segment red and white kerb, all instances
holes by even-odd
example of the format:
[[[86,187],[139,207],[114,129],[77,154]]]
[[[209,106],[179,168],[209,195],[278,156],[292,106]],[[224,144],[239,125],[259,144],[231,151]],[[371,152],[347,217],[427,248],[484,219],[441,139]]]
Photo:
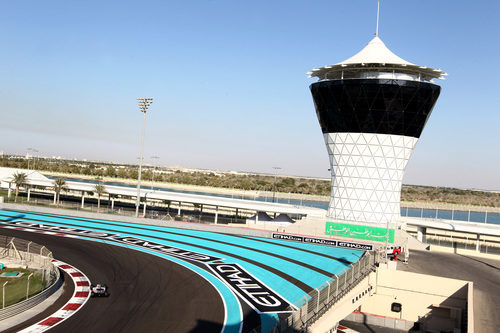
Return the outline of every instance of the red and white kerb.
[[[27,328],[20,331],[24,333],[33,332],[43,332],[51,328],[67,319],[77,311],[87,302],[90,297],[90,281],[81,271],[70,265],[57,260],[52,260],[53,264],[67,273],[73,280],[75,287],[74,294],[64,306],[49,317]]]

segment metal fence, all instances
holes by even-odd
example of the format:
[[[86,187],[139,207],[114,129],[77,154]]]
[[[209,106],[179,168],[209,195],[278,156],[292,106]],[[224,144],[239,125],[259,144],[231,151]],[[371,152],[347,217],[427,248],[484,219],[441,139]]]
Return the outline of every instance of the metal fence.
[[[57,268],[51,262],[53,258],[51,251],[44,246],[27,240],[4,236],[0,236],[0,261],[8,267],[11,266],[25,268],[29,270],[34,274],[39,274],[41,281],[39,288],[33,289],[33,284],[30,289],[30,274],[26,280],[26,299],[31,298],[54,284],[59,278],[60,274]],[[20,285],[9,284],[9,280],[2,285],[2,299],[0,299],[0,308],[3,309],[9,305],[5,300],[7,295],[14,289],[18,289]]]
[[[361,259],[353,263],[340,274],[336,275],[321,286],[313,290],[293,305],[296,307],[287,309],[292,313],[287,316],[283,315],[279,315],[280,321],[276,322],[272,332],[303,332],[324,314],[336,303],[350,291],[371,272],[375,270],[375,263],[376,255],[373,253],[365,252]],[[256,327],[252,332],[260,332],[260,327]]]
[[[361,259],[351,265],[340,274],[326,282],[320,287],[310,292],[304,300],[305,304],[299,307],[299,310],[294,312],[287,319],[286,327],[297,329],[304,329],[315,322],[319,318],[333,305],[344,296],[374,269],[374,256],[369,252],[365,252]]]
[[[470,222],[500,225],[500,213],[496,211],[491,212],[485,209],[484,211],[478,211],[462,209],[451,209],[429,208],[405,207],[401,207],[400,212],[402,217],[411,217],[440,220],[449,220],[463,222]]]
[[[51,261],[53,259],[51,251],[44,246],[27,240],[5,236],[0,236],[0,258],[3,258],[7,257],[18,260],[22,263],[28,266],[31,265],[36,264],[40,266],[52,266]]]
[[[476,234],[457,233],[451,232],[445,232],[440,230],[428,228],[426,234],[426,243],[443,247],[447,247],[457,249],[473,250],[488,254],[500,254],[500,237],[480,235],[479,242]],[[408,230],[408,233],[417,237],[417,232],[414,230]]]
[[[55,273],[56,275],[55,282],[41,292],[32,297],[28,298],[28,299],[12,305],[0,310],[0,321],[10,317],[14,316],[23,312],[30,309],[39,304],[46,299],[56,292],[62,285],[64,281],[60,276],[58,269]]]
[[[61,199],[59,203],[55,204],[53,199],[53,195],[49,193],[42,193],[32,192],[30,201],[27,201],[26,193],[20,193],[16,203],[21,204],[26,204],[38,206],[54,207],[79,211],[110,214],[118,215],[122,216],[135,217],[135,200],[124,198],[115,199],[113,205],[107,196],[101,197],[100,207],[98,210],[97,199],[93,197],[85,197],[85,203],[82,208],[81,198],[65,194],[61,194]],[[183,202],[181,205],[177,202],[165,203],[161,201],[148,199],[145,211],[142,199],[139,211],[139,217],[144,217],[153,219],[164,220],[189,222],[206,224],[211,223],[215,223],[215,207],[204,207],[201,209],[193,204]],[[217,224],[245,224],[247,219],[256,213],[242,209],[238,210],[227,208],[219,207],[217,220]],[[14,203],[14,196],[4,198],[6,203]]]

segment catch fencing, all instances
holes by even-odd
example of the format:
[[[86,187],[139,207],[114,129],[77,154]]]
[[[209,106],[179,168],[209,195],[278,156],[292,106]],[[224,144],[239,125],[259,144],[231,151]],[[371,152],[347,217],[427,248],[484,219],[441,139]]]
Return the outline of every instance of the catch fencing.
[[[305,304],[301,306],[299,310],[294,312],[287,318],[286,327],[297,329],[304,329],[311,325],[325,313],[330,307],[336,303],[371,272],[374,270],[374,256],[369,252],[365,252],[361,259],[351,265],[340,274],[326,282],[320,287],[315,289],[309,293],[307,299],[304,298]]]
[[[0,236],[0,258],[9,258],[13,260],[17,260],[20,264],[31,266],[35,265],[47,268],[53,266],[51,262],[53,258],[52,253],[49,249],[42,245],[27,240],[5,236]]]
[[[308,327],[311,325],[330,309],[337,302],[354,288],[360,282],[372,272],[375,271],[375,262],[377,255],[367,251],[357,262],[350,264],[348,268],[344,269],[341,274],[336,275],[321,286],[308,293],[308,295],[294,303],[297,308],[288,308],[291,313],[289,316],[279,315],[280,321],[276,322],[272,332],[306,332]],[[253,329],[253,332],[260,332],[260,327]]]
[[[44,246],[27,240],[4,236],[0,236],[0,262],[8,268],[24,268],[33,273],[23,277],[10,278],[2,284],[2,297],[0,300],[0,320],[13,316],[34,306],[40,303],[54,293],[58,288],[62,282],[58,268],[52,264],[52,252]],[[26,291],[26,295],[15,301],[15,305],[5,301],[9,298],[9,293],[15,293],[19,288],[19,283],[13,283],[14,279],[20,279],[27,282],[22,288]],[[30,284],[30,279],[33,275],[37,275],[40,282],[39,287],[33,288],[34,283]]]

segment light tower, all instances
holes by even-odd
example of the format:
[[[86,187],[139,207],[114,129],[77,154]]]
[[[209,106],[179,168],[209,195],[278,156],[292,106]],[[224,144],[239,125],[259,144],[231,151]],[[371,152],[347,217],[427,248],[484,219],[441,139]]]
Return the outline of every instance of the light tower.
[[[152,98],[144,97],[142,98],[137,98],[138,103],[140,111],[144,113],[144,117],[142,126],[141,145],[138,176],[137,191],[136,204],[136,208],[135,217],[138,217],[140,202],[140,193],[141,179],[142,169],[143,155],[144,139],[145,129],[146,113],[148,108],[153,100]]]
[[[318,119],[323,133],[331,164],[332,185],[328,216],[332,221],[349,222],[361,222],[367,225],[383,226],[395,222],[400,215],[400,196],[402,179],[406,165],[428,119],[440,92],[440,86],[433,83],[432,79],[442,79],[446,75],[443,71],[413,64],[402,59],[390,51],[378,36],[378,21],[377,32],[372,40],[361,51],[350,58],[337,64],[315,69],[308,73],[310,77],[315,77],[319,80],[310,86]]]

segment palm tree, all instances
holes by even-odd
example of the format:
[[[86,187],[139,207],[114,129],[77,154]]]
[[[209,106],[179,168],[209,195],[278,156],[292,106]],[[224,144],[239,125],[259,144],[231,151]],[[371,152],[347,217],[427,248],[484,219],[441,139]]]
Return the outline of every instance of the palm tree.
[[[19,190],[20,187],[26,184],[27,180],[27,173],[17,172],[13,175],[13,181],[16,185],[15,198],[15,202],[17,202],[17,201]]]
[[[54,182],[54,187],[56,194],[57,205],[59,206],[60,200],[60,195],[61,191],[65,191],[68,189],[66,185],[66,182],[64,178],[58,177]]]
[[[95,185],[94,190],[98,197],[98,203],[97,212],[99,212],[100,208],[100,199],[102,194],[106,193],[104,184],[99,183]]]
[[[167,214],[168,214],[170,210],[171,200],[163,200],[163,203],[168,205],[167,210]]]

